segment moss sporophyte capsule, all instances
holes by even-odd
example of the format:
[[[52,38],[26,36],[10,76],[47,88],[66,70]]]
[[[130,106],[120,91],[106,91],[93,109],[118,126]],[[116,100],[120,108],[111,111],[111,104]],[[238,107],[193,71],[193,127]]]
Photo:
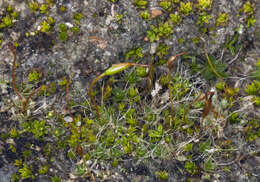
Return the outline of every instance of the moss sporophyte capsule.
[[[105,75],[107,76],[116,74],[126,69],[132,65],[128,63],[122,63],[120,64],[115,64],[111,66],[113,67],[111,67],[105,71]]]

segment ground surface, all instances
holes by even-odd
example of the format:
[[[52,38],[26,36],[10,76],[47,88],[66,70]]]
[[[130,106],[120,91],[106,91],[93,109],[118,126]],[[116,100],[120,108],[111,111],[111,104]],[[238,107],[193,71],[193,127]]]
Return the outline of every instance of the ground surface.
[[[0,182],[19,181],[149,181],[260,181],[260,10],[260,1],[228,0],[190,0],[184,1],[172,0],[110,0],[45,0],[26,1],[20,0],[0,0],[0,135]],[[90,99],[89,88],[91,81],[115,63],[128,63],[144,64],[148,67],[130,67],[116,74],[103,78],[94,85],[94,98],[97,103],[98,113]],[[185,54],[173,59],[179,52]],[[14,56],[18,57],[14,66]]]

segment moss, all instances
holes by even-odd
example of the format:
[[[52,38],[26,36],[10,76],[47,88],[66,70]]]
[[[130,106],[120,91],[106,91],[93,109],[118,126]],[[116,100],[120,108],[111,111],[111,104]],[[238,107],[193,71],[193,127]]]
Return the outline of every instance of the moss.
[[[235,124],[240,122],[241,118],[240,120],[239,115],[238,113],[232,113],[228,119],[228,120],[231,124]]]
[[[250,27],[255,25],[256,21],[255,17],[254,16],[250,16],[247,20],[247,26]]]
[[[198,172],[198,167],[195,165],[196,164],[191,161],[187,161],[186,163],[185,161],[185,166],[184,166],[187,171],[193,175],[197,174]]]
[[[221,11],[218,15],[218,17],[216,21],[216,26],[226,26],[228,21],[229,15],[226,13],[221,13]]]
[[[64,23],[60,23],[62,24],[59,24],[59,28],[61,32],[63,32],[67,31],[67,27]]]
[[[134,0],[134,4],[139,8],[144,9],[147,7],[148,3],[148,1],[146,0]]]
[[[198,44],[200,40],[199,37],[195,36],[197,37],[193,37],[192,40],[192,41],[194,44]]]
[[[256,119],[249,121],[247,125],[245,126],[244,131],[246,136],[245,137],[246,140],[250,142],[254,141],[255,140],[260,137],[260,121]]]
[[[51,29],[51,25],[45,20],[41,23],[40,31],[44,33],[49,33]]]
[[[157,49],[156,51],[156,55],[160,58],[162,58],[170,53],[169,52],[170,47],[165,44],[160,44]]]
[[[10,137],[15,138],[19,137],[19,134],[17,130],[15,129],[17,128],[11,128],[10,132],[9,133]]]
[[[35,82],[39,81],[42,77],[42,74],[36,71],[37,70],[32,70],[34,71],[30,72],[27,79],[28,79],[28,82]]]
[[[258,106],[256,107],[260,106],[260,97],[256,96],[254,96],[254,100],[253,98],[255,106]]]
[[[202,26],[206,24],[209,24],[211,19],[212,19],[212,16],[208,14],[207,15],[204,11],[203,13],[199,15],[197,23],[198,25]]]
[[[169,15],[170,17],[169,21],[174,24],[179,24],[182,20],[182,19],[178,12],[173,13],[175,14],[171,14]]]
[[[61,182],[61,181],[60,177],[59,177],[55,175],[55,176],[51,178],[51,182]]]
[[[77,21],[79,21],[83,18],[83,14],[81,13],[74,13],[73,15],[73,19]]]
[[[136,70],[136,72],[137,76],[142,77],[146,77],[148,74],[148,70],[146,68],[142,67],[138,67]]]
[[[151,43],[152,42],[157,41],[161,39],[162,38],[166,38],[170,36],[173,32],[173,28],[171,24],[168,22],[164,22],[166,23],[160,23],[158,27],[156,27],[152,25],[151,25],[149,30],[147,31],[147,35]]]
[[[216,168],[217,167],[216,163],[214,163],[211,159],[207,159],[209,160],[206,160],[203,166],[204,170],[208,172],[213,172]]]
[[[142,48],[140,47],[134,47],[134,48],[128,51],[125,55],[126,60],[133,59],[135,63],[136,61],[137,63],[138,59],[145,57],[144,56],[142,52]]]
[[[140,12],[140,17],[144,19],[145,20],[150,20],[151,15],[150,14],[148,11],[149,10],[145,10]]]
[[[253,5],[250,1],[246,1],[246,3],[244,3],[242,9],[243,13],[251,15],[254,13],[254,3]]]
[[[30,9],[31,9],[32,12],[34,12],[38,11],[40,6],[39,5],[36,1],[30,1],[32,2],[28,2],[30,3],[28,4]]]
[[[68,81],[66,78],[61,79],[63,80],[58,81],[58,85],[62,87],[67,85]]]
[[[48,4],[41,4],[39,8],[40,12],[40,13],[44,14],[48,12],[49,6]]]
[[[168,173],[168,172],[164,170],[165,171],[157,171],[156,173],[157,177],[161,180],[167,180],[169,178]]]
[[[17,171],[20,173],[20,176],[22,180],[27,179],[29,178],[34,179],[35,177],[32,172],[32,166],[29,166],[25,164],[22,165],[24,166]]]
[[[3,27],[11,27],[13,24],[11,16],[7,15],[6,16],[2,18],[2,24],[1,22],[0,28]]]
[[[67,41],[68,36],[66,32],[59,32],[59,40],[63,41],[63,42]]]
[[[180,2],[180,12],[187,16],[188,15],[192,12],[192,3],[191,2],[183,3],[185,2]]]
[[[159,3],[159,4],[163,9],[167,11],[171,11],[172,10],[172,6],[171,1],[167,0],[164,0]]]
[[[260,81],[254,80],[250,85],[249,83],[245,89],[245,92],[249,95],[256,95],[260,94]]]
[[[59,12],[65,12],[67,10],[66,6],[62,5],[61,5],[59,10],[61,11]]]
[[[198,5],[199,9],[203,10],[208,9],[211,7],[213,0],[198,0]]]
[[[108,0],[113,3],[114,3],[118,1],[119,0]]]
[[[39,174],[41,175],[45,174],[49,171],[49,167],[45,165],[43,166],[41,166],[41,167],[38,171]]]
[[[77,26],[73,26],[72,28],[72,32],[76,34],[78,34],[80,32],[80,28]]]
[[[130,87],[129,92],[128,90],[128,95],[131,99],[132,98],[136,97],[138,93],[138,89],[133,87]]]
[[[115,16],[116,20],[118,23],[122,23],[122,22],[124,15],[122,14],[116,14]]]

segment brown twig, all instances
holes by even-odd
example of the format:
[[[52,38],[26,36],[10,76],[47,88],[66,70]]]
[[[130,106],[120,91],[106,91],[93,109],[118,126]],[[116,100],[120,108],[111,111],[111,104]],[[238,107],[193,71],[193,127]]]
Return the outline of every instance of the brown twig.
[[[23,105],[22,112],[24,113],[27,108],[27,106],[29,102],[29,101],[34,94],[35,94],[37,90],[34,89],[29,95],[26,99],[24,103],[23,101]]]
[[[100,119],[100,115],[97,104],[94,97],[93,91],[93,87],[97,81],[101,79],[101,78],[105,76],[104,72],[103,74],[100,75],[93,80],[90,85],[89,90],[89,94],[91,101],[91,102],[94,107],[95,108],[98,119]]]
[[[23,98],[17,88],[15,81],[15,74],[16,58],[16,50],[14,45],[10,42],[9,41],[8,46],[9,48],[12,53],[14,58],[13,57],[12,72],[12,86],[14,90],[14,91],[18,97],[21,103],[23,103]]]
[[[67,82],[65,92],[66,90],[66,97],[67,109],[69,113],[73,120],[74,122],[74,117],[73,117],[70,105],[69,100],[70,102],[69,97],[69,87],[72,81],[72,80],[74,73],[72,73],[72,75],[70,77],[69,81]]]

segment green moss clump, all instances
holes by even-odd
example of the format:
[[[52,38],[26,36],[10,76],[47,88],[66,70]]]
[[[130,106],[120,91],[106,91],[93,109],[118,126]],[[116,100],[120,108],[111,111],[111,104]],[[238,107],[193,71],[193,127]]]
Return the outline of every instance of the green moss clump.
[[[198,0],[198,5],[199,9],[203,10],[208,9],[211,7],[213,0]]]
[[[193,175],[197,174],[198,172],[198,168],[195,164],[195,163],[191,161],[187,161],[185,164],[185,169],[190,173]]]
[[[160,180],[167,180],[169,178],[168,173],[168,172],[164,170],[162,171],[157,171],[156,174]]]
[[[207,14],[204,12],[200,14],[198,18],[197,24],[201,26],[206,25],[204,24],[209,24],[210,20],[212,17],[211,15]]]
[[[73,15],[73,19],[76,21],[80,21],[83,17],[83,14],[81,13],[74,13]]]
[[[175,12],[173,15],[172,13],[169,15],[170,17],[169,21],[174,24],[177,24],[181,22],[182,20],[182,19],[178,12]]]
[[[3,28],[8,28],[12,27],[14,23],[13,23],[15,19],[17,19],[19,17],[19,13],[15,11],[14,11],[13,7],[9,5],[6,9],[6,13],[2,18],[0,21],[0,31]]]
[[[32,12],[34,12],[38,11],[40,6],[39,5],[37,2],[33,1],[31,1],[31,3],[30,1],[28,5]]]
[[[173,33],[173,29],[172,25],[168,22],[164,22],[166,23],[160,23],[158,27],[156,27],[153,25],[151,25],[149,30],[147,32],[148,40],[149,38],[150,42],[152,42],[160,40],[160,38],[166,38],[172,34]]]
[[[180,12],[184,14],[185,15],[189,15],[192,11],[192,3],[190,2],[186,2],[188,3],[181,2],[180,5]]]
[[[140,16],[142,18],[145,20],[149,20],[151,16],[149,12],[147,11],[149,10],[143,10],[145,11],[141,11]]]
[[[221,13],[221,11],[218,15],[218,17],[216,21],[216,26],[225,26],[227,24],[229,16],[227,13]]]
[[[252,3],[249,1],[248,1],[243,5],[242,9],[243,13],[251,15],[254,13],[254,4],[250,4]]]
[[[53,18],[49,17],[51,18],[48,18],[47,22],[45,19],[41,24],[40,31],[44,33],[50,33],[52,26],[52,25],[54,22]]]
[[[170,53],[169,52],[170,47],[165,44],[160,44],[157,49],[156,54],[159,58],[162,58]]]
[[[59,8],[60,12],[65,12],[67,10],[66,6],[62,5],[61,4],[60,10]]]
[[[113,3],[114,3],[118,1],[119,0],[108,0]]]
[[[66,32],[59,32],[59,40],[61,40],[63,42],[67,41],[68,36]]]
[[[38,72],[35,70],[33,70],[30,74],[29,72],[28,78],[28,82],[35,82],[40,81],[38,80],[42,78],[42,74]]]
[[[159,5],[160,5],[160,8],[161,6],[164,10],[168,11],[171,11],[172,10],[172,6],[171,1],[166,0],[162,0],[164,1],[161,1]]]
[[[250,95],[256,95],[260,94],[260,81],[255,80],[250,84],[248,84],[245,90],[246,93]]]
[[[47,12],[49,8],[48,4],[41,4],[40,8],[39,6],[40,13],[44,14],[47,13]]]
[[[146,0],[134,0],[134,6],[135,4],[138,8],[145,9],[147,7],[148,3],[148,1]]]

